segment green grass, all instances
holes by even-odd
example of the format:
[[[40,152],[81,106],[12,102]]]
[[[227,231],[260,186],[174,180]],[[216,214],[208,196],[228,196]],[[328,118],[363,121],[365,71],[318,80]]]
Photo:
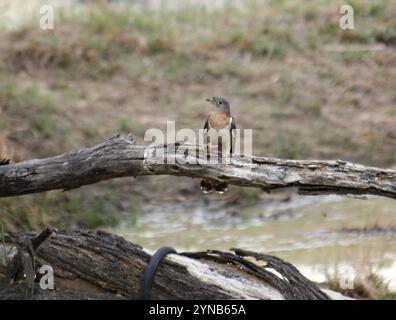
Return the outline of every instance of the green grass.
[[[49,225],[56,226],[60,228],[69,228],[75,226],[92,229],[102,226],[114,226],[118,221],[119,213],[116,204],[118,200],[115,195],[105,191],[100,192],[96,194],[83,194],[76,192],[72,192],[64,193],[60,191],[54,191],[46,193],[22,196],[16,202],[13,198],[0,199],[0,213],[6,224],[7,230],[39,230]]]
[[[371,54],[366,51],[360,51],[356,50],[358,51],[348,51],[341,53],[340,57],[342,61],[343,61],[346,63],[361,63],[365,61],[367,61]]]
[[[355,15],[363,17],[382,17],[386,16],[387,10],[388,7],[391,1],[387,0],[378,1],[360,0],[349,0],[345,3],[353,7]]]
[[[117,132],[127,134],[133,132],[133,128],[130,126],[130,122],[126,118],[122,118],[118,120]]]
[[[146,128],[135,120],[122,117],[117,120],[115,131],[118,133],[124,134],[128,134],[132,133],[140,137],[143,137],[146,130]]]
[[[19,118],[23,121],[15,123],[2,121],[3,129],[11,129],[15,130],[15,126],[19,126],[24,123],[28,125],[29,129],[35,134],[42,138],[61,138],[66,139],[69,132],[69,129],[62,118],[62,114],[59,109],[55,107],[57,104],[57,99],[55,95],[46,90],[42,90],[36,85],[21,85],[17,78],[4,76],[0,78],[0,105],[6,114],[13,114],[14,118]],[[30,116],[26,117],[27,113]]]
[[[0,77],[0,100],[1,104],[5,111],[16,112],[26,112],[28,108],[39,108],[47,112],[54,104],[54,97],[47,93],[43,93],[38,87],[34,85],[24,88],[20,86],[15,78],[9,77]]]
[[[73,196],[68,198],[67,209],[74,217],[74,219],[80,227],[90,229],[97,228],[101,226],[114,226],[118,222],[116,209],[114,206],[115,200],[108,194],[95,195],[94,197],[88,198],[81,194],[76,195],[74,194]]]

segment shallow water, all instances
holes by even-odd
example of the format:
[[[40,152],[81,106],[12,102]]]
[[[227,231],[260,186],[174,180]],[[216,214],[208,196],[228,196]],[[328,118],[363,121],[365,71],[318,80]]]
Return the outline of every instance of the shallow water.
[[[391,291],[396,291],[396,229],[391,227],[396,225],[396,201],[380,198],[372,198],[365,200],[331,196],[325,197],[295,197],[290,201],[240,208],[227,208],[221,203],[215,202],[205,206],[202,202],[189,205],[189,210],[180,205],[148,206],[143,209],[144,213],[134,221],[126,221],[120,226],[111,230],[131,241],[153,250],[165,245],[172,246],[179,251],[193,251],[211,249],[228,250],[235,247],[274,254],[296,265],[303,274],[315,281],[321,282],[326,280],[326,274],[333,274],[337,271],[341,278],[349,283],[354,277],[371,269],[382,275],[389,282]]]

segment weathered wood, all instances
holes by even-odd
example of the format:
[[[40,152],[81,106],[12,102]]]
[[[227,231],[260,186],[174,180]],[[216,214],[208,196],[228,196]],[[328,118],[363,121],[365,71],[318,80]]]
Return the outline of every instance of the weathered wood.
[[[46,159],[25,161],[17,164],[0,166],[0,197],[12,196],[57,189],[67,190],[113,178],[129,176],[156,175],[170,175],[185,176],[226,182],[235,185],[261,188],[267,191],[288,187],[295,187],[303,194],[340,194],[375,195],[396,198],[396,171],[365,166],[338,160],[332,161],[306,160],[287,160],[258,157],[234,157],[229,165],[204,163],[206,160],[191,156],[185,156],[185,152],[174,152],[175,145],[149,147],[136,145],[132,140],[116,137],[93,147],[82,149]],[[163,163],[164,156],[168,159],[168,163]],[[177,145],[176,150],[181,150]]]
[[[0,280],[0,300],[25,300],[29,299],[40,300],[121,300],[126,298],[109,293],[101,293],[89,291],[85,291],[73,289],[63,288],[60,290],[57,289],[53,290],[41,290],[38,284],[35,284],[34,296],[30,295],[29,290],[26,290],[26,285],[23,283],[15,283],[11,284],[7,283],[2,283]]]
[[[84,298],[95,299],[99,298],[110,299],[139,299],[143,274],[151,255],[146,250],[119,237],[102,231],[56,231],[35,250],[35,260],[41,265],[51,265],[55,272],[55,291],[41,290],[36,284],[32,292],[24,279],[7,285],[5,277],[0,268],[0,299],[11,298],[26,299],[77,299]],[[316,299],[345,298],[330,291],[324,292],[315,284],[304,277],[291,265],[276,257],[235,249],[234,253],[216,251],[173,254],[167,256],[160,264],[154,279],[152,294],[153,299]],[[30,237],[36,237],[36,233],[19,233],[6,237],[6,243],[19,243],[19,250],[25,250],[26,245],[20,245]],[[271,269],[276,270],[279,275],[274,274]]]

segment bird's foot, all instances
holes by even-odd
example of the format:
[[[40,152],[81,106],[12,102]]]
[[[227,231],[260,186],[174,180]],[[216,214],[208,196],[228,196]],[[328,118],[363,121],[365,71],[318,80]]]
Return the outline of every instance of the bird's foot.
[[[214,188],[217,193],[220,194],[224,194],[228,189],[228,183],[227,183],[223,181],[219,182],[217,182],[214,184]]]
[[[207,180],[202,179],[200,185],[201,189],[203,193],[207,194],[211,192],[212,192],[214,187],[212,182]]]

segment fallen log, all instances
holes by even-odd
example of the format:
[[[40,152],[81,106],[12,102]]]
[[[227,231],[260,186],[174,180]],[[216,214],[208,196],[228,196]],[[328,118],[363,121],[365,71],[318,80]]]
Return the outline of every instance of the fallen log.
[[[6,269],[0,267],[0,299],[141,299],[142,277],[152,254],[139,246],[129,242],[122,238],[103,231],[59,231],[47,230],[39,235],[35,232],[6,234],[5,241],[8,245],[16,245],[18,250]],[[335,299],[344,299],[343,295],[327,290],[321,289],[314,283],[305,278],[294,266],[276,257],[233,248],[233,252],[208,251],[204,252],[170,254],[162,260],[155,275],[151,295],[155,299]],[[43,290],[37,283],[39,277],[38,273],[29,280],[28,271],[23,269],[26,263],[17,260],[30,255],[33,269],[37,269],[42,265],[50,265],[54,271],[54,290]]]
[[[266,191],[288,187],[293,187],[303,194],[338,194],[375,195],[396,198],[396,171],[365,166],[338,160],[330,161],[308,160],[288,160],[258,157],[235,156],[229,165],[207,163],[195,155],[187,155],[183,152],[177,152],[180,148],[184,150],[183,146],[177,145],[153,146],[141,146],[128,139],[118,137],[114,137],[98,145],[49,158],[37,160],[31,160],[19,163],[0,166],[0,197],[6,197],[57,189],[69,190],[108,179],[130,176],[157,175],[168,175],[185,176],[195,178],[203,178],[235,185],[261,188]]]

